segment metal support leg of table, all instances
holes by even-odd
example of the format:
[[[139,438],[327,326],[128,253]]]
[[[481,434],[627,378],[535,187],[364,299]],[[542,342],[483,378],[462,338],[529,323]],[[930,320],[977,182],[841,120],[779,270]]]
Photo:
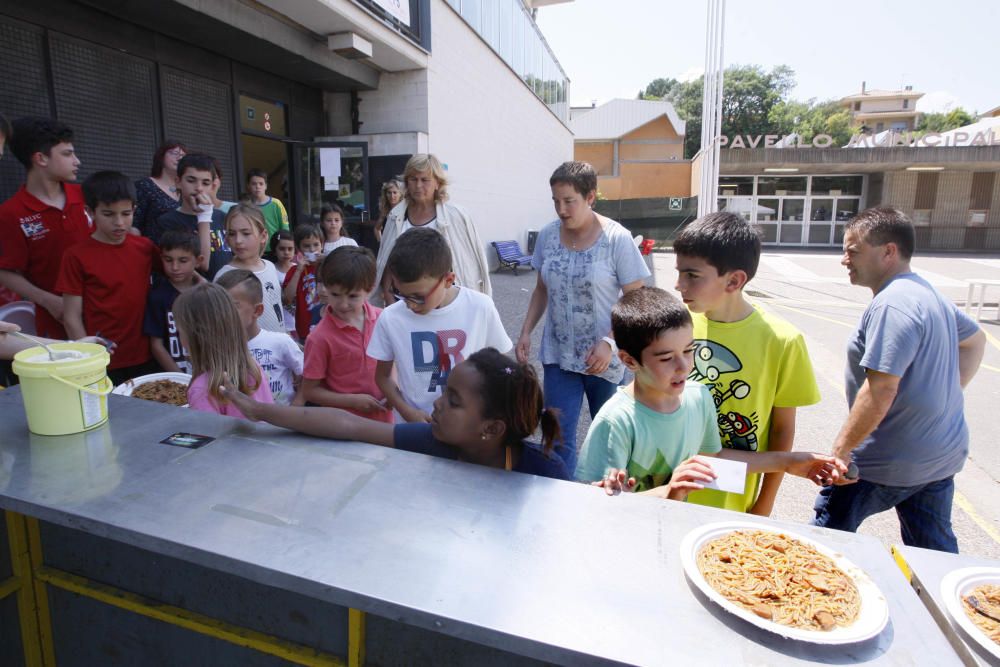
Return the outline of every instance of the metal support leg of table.
[[[246,628],[79,576],[44,564],[38,520],[7,510],[5,514],[13,575],[0,583],[0,599],[16,593],[24,662],[27,667],[41,667],[56,666],[56,661],[47,586],[66,591],[126,611],[298,664],[322,667],[361,667],[365,660],[365,613],[354,609],[348,611],[348,654],[346,659],[264,633]]]

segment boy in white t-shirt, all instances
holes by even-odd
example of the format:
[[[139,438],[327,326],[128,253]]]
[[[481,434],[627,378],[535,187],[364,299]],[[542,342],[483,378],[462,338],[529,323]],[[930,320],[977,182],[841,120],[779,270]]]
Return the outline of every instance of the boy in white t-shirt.
[[[430,422],[433,402],[441,394],[450,370],[476,351],[489,346],[506,353],[512,349],[512,343],[505,331],[499,315],[490,297],[476,291],[456,285],[451,252],[443,236],[434,229],[414,228],[399,237],[388,259],[387,270],[393,277],[392,293],[400,300],[384,309],[377,322],[367,350],[367,355],[377,360],[375,380],[388,402],[408,422]],[[391,375],[395,365],[399,384]]]
[[[262,283],[253,272],[243,269],[234,269],[219,276],[215,282],[226,290],[236,307],[246,331],[249,349],[268,377],[270,389],[275,403],[285,405],[305,405],[300,389],[304,360],[303,351],[295,341],[286,333],[263,330],[257,322],[264,310]]]

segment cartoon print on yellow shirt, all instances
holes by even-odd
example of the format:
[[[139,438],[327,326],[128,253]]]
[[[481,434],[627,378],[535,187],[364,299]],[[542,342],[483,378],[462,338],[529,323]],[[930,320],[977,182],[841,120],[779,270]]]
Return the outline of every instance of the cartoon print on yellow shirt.
[[[749,397],[752,387],[742,379],[734,379],[728,382],[719,379],[723,375],[740,371],[743,367],[738,357],[730,350],[724,346],[712,341],[701,339],[695,339],[694,365],[687,379],[704,383],[708,386],[718,409],[728,399],[740,400]],[[757,432],[758,418],[755,411],[748,416],[734,410],[725,410],[719,412],[718,421],[723,447],[755,452],[758,448]]]

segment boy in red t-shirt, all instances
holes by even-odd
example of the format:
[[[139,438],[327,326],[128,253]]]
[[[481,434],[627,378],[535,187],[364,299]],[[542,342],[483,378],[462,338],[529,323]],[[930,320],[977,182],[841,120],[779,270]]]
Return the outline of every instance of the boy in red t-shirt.
[[[296,258],[296,270],[287,272],[283,288],[283,300],[286,305],[294,305],[295,319],[295,328],[300,342],[304,342],[312,329],[321,319],[323,303],[319,293],[316,277],[317,267],[322,259],[323,235],[318,225],[300,224],[294,230],[294,240],[298,254]]]
[[[66,333],[61,323],[63,316],[63,301],[55,285],[65,250],[87,238],[94,229],[84,209],[80,186],[72,184],[81,163],[74,151],[72,130],[58,121],[41,118],[23,118],[14,121],[11,135],[7,137],[11,151],[27,170],[26,180],[18,192],[0,206],[0,285],[36,304],[35,324],[37,333],[47,338],[66,339]]]
[[[368,299],[375,285],[376,261],[370,250],[355,246],[344,246],[336,249],[324,259],[318,276],[326,291],[326,305],[320,322],[313,330],[306,342],[302,394],[308,402],[323,406],[342,408],[363,417],[388,423],[393,423],[393,412],[386,407],[383,393],[375,381],[376,360],[368,356],[366,351],[381,309],[368,304]]]
[[[94,221],[95,230],[91,237],[67,250],[55,287],[63,293],[65,325],[70,338],[99,335],[116,343],[117,347],[109,366],[109,376],[117,385],[127,379],[155,371],[155,365],[151,363],[149,341],[141,330],[153,266],[159,264],[158,251],[150,240],[130,233],[135,202],[135,196],[131,180],[119,172],[104,171],[93,174],[83,184],[83,193],[88,213]]]

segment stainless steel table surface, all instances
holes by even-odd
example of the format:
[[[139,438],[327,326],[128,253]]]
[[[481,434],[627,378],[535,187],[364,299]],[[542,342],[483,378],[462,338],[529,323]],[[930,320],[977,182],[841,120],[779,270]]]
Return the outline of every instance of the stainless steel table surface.
[[[877,638],[853,646],[827,647],[786,640],[737,619],[700,596],[687,581],[680,565],[679,542],[688,531],[711,521],[750,518],[719,510],[634,496],[609,498],[599,489],[357,443],[322,441],[269,426],[111,395],[111,423],[93,432],[53,439],[28,433],[18,389],[0,390],[0,506],[41,519],[427,629],[544,660],[572,664],[617,663],[656,665],[688,661],[704,664],[870,663],[900,665],[959,663],[956,654],[880,542],[870,537],[765,520],[760,523],[815,536],[865,569],[889,599],[891,622]],[[179,430],[218,438],[197,451],[157,443]]]
[[[954,621],[946,608],[941,592],[941,582],[948,573],[958,569],[981,566],[1000,567],[999,561],[953,554],[907,546],[897,546],[896,548],[903,556],[912,574],[914,587],[918,590],[918,594],[966,664],[971,665],[1000,665],[1000,661],[994,658],[967,635]]]

